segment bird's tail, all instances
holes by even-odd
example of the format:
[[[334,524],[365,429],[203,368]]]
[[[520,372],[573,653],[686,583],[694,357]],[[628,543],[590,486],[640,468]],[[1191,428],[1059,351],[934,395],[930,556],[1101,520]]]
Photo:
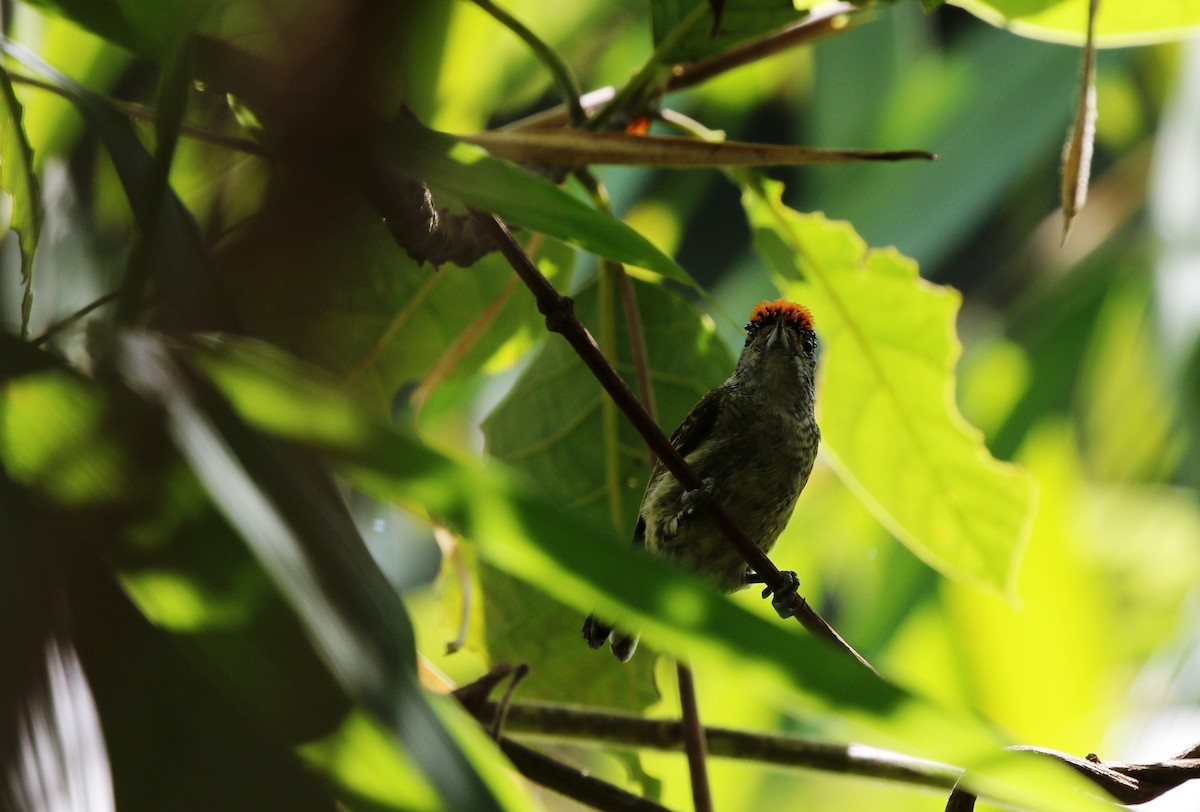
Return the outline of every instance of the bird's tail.
[[[613,655],[622,663],[629,662],[637,648],[639,635],[628,635],[599,620],[593,615],[589,615],[583,626],[582,633],[589,646],[594,649],[600,648],[605,642],[609,642]]]

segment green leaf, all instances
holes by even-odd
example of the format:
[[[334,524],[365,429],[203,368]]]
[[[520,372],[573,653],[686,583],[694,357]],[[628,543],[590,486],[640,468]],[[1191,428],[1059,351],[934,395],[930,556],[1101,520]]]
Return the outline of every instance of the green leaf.
[[[190,30],[196,11],[204,6],[203,0],[161,0],[151,3],[134,0],[34,0],[34,4],[48,13],[60,15],[97,34],[132,51],[154,58],[166,58],[185,31]],[[229,5],[224,1],[216,5]]]
[[[435,191],[449,193],[473,208],[496,214],[510,222],[555,237],[604,257],[653,271],[693,287],[695,283],[677,263],[620,220],[595,210],[548,181],[491,156],[483,149],[424,127],[412,119],[402,116],[397,120],[384,157],[385,164],[403,174],[420,179]]]
[[[331,480],[316,463],[293,448],[249,428],[216,389],[172,354],[163,340],[149,333],[131,333],[118,337],[117,368],[134,391],[163,408],[167,431],[201,482],[302,621],[318,653],[349,694],[403,745],[424,771],[449,808],[492,809],[502,808],[420,691],[416,681],[413,633],[406,611],[359,536]]]
[[[469,268],[448,265],[438,270],[420,266],[400,251],[377,215],[363,206],[331,214],[328,210],[284,207],[270,207],[232,237],[222,249],[221,265],[239,312],[261,337],[335,374],[343,383],[375,387],[384,405],[403,384],[426,378],[450,355],[454,364],[443,370],[447,378],[474,373],[514,337],[529,333],[541,323],[532,297],[518,284],[510,266],[495,252]],[[541,271],[554,279],[566,278],[575,257],[574,249],[549,240],[534,256]]]
[[[1020,551],[1028,534],[1033,508],[1033,484],[1027,473],[991,458],[979,433],[965,422],[954,403],[954,365],[961,350],[953,329],[960,299],[956,291],[921,281],[914,263],[892,250],[870,250],[848,224],[828,221],[820,214],[801,214],[782,205],[782,184],[750,180],[742,198],[755,233],[756,248],[772,268],[783,292],[810,306],[824,347],[818,409],[824,444],[842,474],[887,527],[918,555],[945,574],[1011,593]]]
[[[24,288],[21,307],[20,334],[23,339],[28,336],[33,300],[33,262],[43,217],[43,208],[40,185],[33,169],[33,155],[23,127],[21,106],[17,99],[7,72],[0,69],[0,91],[3,95],[3,108],[0,112],[0,187],[12,197],[10,227],[17,235],[21,259],[21,275]]]
[[[694,61],[716,53],[740,42],[765,34],[799,19],[804,13],[798,11],[791,0],[724,0],[719,26],[714,30],[713,13],[705,14],[698,23],[692,26],[679,42],[662,56],[662,62],[669,64]],[[684,21],[697,5],[709,0],[651,0],[653,39],[656,46],[663,42]]]
[[[1200,24],[1200,6],[1188,0],[1167,0],[1156,2],[1141,0],[1103,0],[1096,23],[1096,46],[1101,47],[1118,47],[1180,40],[1192,35]],[[1031,38],[1083,46],[1086,39],[1089,0],[1052,0],[1032,3],[1027,0],[946,0],[989,23]]]
[[[789,626],[754,614],[713,590],[706,582],[660,558],[625,545],[624,538],[580,512],[566,509],[559,500],[500,465],[444,455],[404,433],[363,418],[344,397],[322,388],[301,367],[253,341],[226,339],[193,352],[197,361],[227,393],[243,418],[262,430],[305,443],[336,461],[363,487],[417,510],[435,515],[478,545],[481,556],[513,577],[538,585],[554,598],[583,612],[595,605],[630,627],[641,627],[651,642],[736,678],[746,694],[785,703],[789,710],[834,714],[876,741],[901,741],[921,755],[953,762],[972,770],[972,785],[1011,803],[1038,809],[1108,809],[1108,805],[1077,793],[1075,779],[1056,765],[999,750],[1000,739],[988,725],[968,714],[942,709],[881,679],[851,660]],[[602,668],[622,668],[608,657],[584,650],[580,654]],[[270,389],[277,393],[269,400],[294,404],[287,412],[262,405],[260,395]]]
[[[197,223],[168,185],[160,195],[153,195],[147,179],[155,169],[154,162],[126,119],[109,106],[104,99],[53,68],[35,53],[17,43],[2,38],[0,49],[50,80],[78,107],[108,151],[142,233],[149,241],[147,262],[170,310],[172,326],[181,328],[208,327],[228,327],[233,318],[224,299]]]
[[[91,385],[72,372],[57,370],[35,375],[26,375],[8,383],[3,390],[3,408],[0,412],[0,450],[4,465],[13,479],[62,505],[83,506],[130,501],[133,497],[129,483],[136,466],[122,435],[113,429],[111,404]]]

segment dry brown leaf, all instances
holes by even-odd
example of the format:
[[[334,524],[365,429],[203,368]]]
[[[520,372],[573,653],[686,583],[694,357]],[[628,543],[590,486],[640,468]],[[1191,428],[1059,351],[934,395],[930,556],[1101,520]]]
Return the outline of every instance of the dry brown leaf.
[[[593,132],[575,129],[490,131],[463,138],[497,156],[521,163],[575,166],[598,164],[644,165],[675,168],[745,166],[768,166],[841,163],[860,161],[891,161],[913,159],[933,160],[937,157],[929,152],[914,150],[888,151],[852,149],[824,149],[807,147],[735,142],[707,142],[691,138],[656,136],[638,136],[617,132]]]

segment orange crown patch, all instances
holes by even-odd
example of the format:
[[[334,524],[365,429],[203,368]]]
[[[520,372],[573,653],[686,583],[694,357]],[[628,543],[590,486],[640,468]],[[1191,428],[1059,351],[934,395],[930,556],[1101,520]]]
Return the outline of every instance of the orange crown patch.
[[[811,331],[813,330],[813,320],[810,311],[802,305],[781,298],[774,301],[763,301],[756,305],[750,316],[750,323],[757,325],[781,317],[785,319],[787,324],[795,328]]]

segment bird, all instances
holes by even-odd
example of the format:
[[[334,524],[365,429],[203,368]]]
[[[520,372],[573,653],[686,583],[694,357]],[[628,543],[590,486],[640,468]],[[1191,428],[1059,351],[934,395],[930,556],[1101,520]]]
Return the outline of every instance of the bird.
[[[811,312],[802,305],[782,299],[757,303],[745,328],[745,342],[731,377],[699,399],[670,438],[670,442],[703,481],[702,489],[686,490],[660,462],[653,467],[639,510],[633,545],[663,556],[705,577],[721,591],[732,592],[762,580],[751,572],[735,547],[700,508],[704,501],[715,498],[765,554],[770,551],[789,520],[812,471],[821,437],[814,413],[817,340]],[[616,659],[627,663],[635,652],[639,636],[624,632],[591,614],[581,630],[589,646],[598,650],[607,640]],[[784,572],[790,588],[775,592],[774,606],[782,613],[799,585],[794,572]]]

